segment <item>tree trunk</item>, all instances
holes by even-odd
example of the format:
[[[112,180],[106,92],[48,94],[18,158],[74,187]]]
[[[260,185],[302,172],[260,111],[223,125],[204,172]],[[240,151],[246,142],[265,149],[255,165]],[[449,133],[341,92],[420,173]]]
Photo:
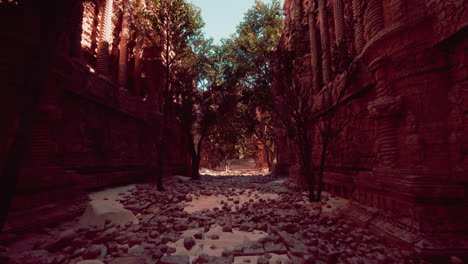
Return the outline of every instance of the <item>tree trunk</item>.
[[[192,180],[199,180],[200,178],[200,170],[199,172],[200,166],[200,157],[199,155],[195,155],[195,157],[192,157]]]
[[[170,101],[168,97],[168,92],[166,91],[164,92],[163,113],[162,111],[163,119],[163,123],[161,127],[160,152],[158,158],[158,172],[156,184],[158,192],[159,191],[164,191],[163,182],[164,170],[163,168],[165,164],[164,163],[164,157],[163,153],[166,153],[165,148],[166,130],[167,132],[168,126],[168,119],[167,115],[169,114],[169,103]]]
[[[270,153],[268,146],[265,144],[264,143],[265,149],[266,159],[269,172],[271,171]]]
[[[197,153],[192,134],[189,132],[187,132],[187,136],[189,139],[189,151],[191,158],[191,179],[193,180],[197,180],[200,178],[199,171],[199,163],[200,161],[199,156]]]
[[[323,173],[326,160],[326,156],[328,145],[328,139],[323,139],[324,141],[322,145],[321,157],[319,169],[319,180],[318,185],[317,200],[320,201],[321,199],[321,195],[323,187]]]
[[[302,171],[301,171],[305,176],[307,180],[309,187],[309,202],[313,202],[316,201],[314,190],[315,186],[315,181],[313,172],[311,166],[310,161],[311,149],[311,145],[307,138],[307,133],[305,133],[301,136],[302,140],[301,138],[302,143],[300,144],[301,154],[301,166]]]
[[[166,33],[166,44],[165,48],[166,62],[167,62],[166,67],[165,85],[165,89],[163,92],[164,95],[162,111],[163,118],[163,122],[161,130],[161,137],[159,159],[159,167],[158,169],[159,171],[156,184],[158,191],[164,191],[163,184],[163,180],[164,168],[163,170],[164,162],[164,158],[163,153],[165,153],[165,146],[166,132],[168,128],[168,117],[170,110],[171,99],[169,90],[170,86],[170,73],[171,75],[170,67],[169,52],[170,52],[168,43],[170,42],[169,33]]]

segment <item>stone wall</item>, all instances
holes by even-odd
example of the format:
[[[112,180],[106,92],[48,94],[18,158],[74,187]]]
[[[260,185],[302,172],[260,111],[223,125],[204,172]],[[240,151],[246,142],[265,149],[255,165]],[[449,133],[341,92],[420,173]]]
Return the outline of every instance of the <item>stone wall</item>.
[[[318,94],[325,90],[347,85],[347,102],[341,105],[338,111],[338,118],[344,118],[346,112],[364,113],[362,117],[355,121],[341,133],[327,163],[324,181],[326,190],[352,198],[351,205],[344,211],[344,215],[387,235],[414,246],[416,250],[427,255],[442,253],[461,252],[466,255],[468,246],[462,236],[467,230],[467,204],[465,196],[467,180],[468,157],[466,132],[468,113],[466,52],[467,44],[467,1],[373,0],[345,1],[341,0],[290,0],[285,2],[285,28],[278,50],[284,52],[291,50],[299,51],[295,60],[307,60],[310,76],[303,76],[308,86]],[[282,131],[278,131],[278,170],[296,180],[305,180],[294,166],[296,162],[294,143]],[[320,150],[320,135],[310,135],[310,141],[314,142],[313,161],[316,165]],[[310,45],[304,52],[304,41]],[[282,92],[276,85],[276,92]]]
[[[11,199],[9,215],[3,231],[15,233],[55,221],[81,212],[87,191],[114,185],[152,180],[161,169],[166,176],[188,173],[189,157],[186,150],[187,139],[182,136],[181,127],[174,117],[169,117],[171,142],[178,142],[177,146],[166,155],[164,168],[157,168],[163,125],[161,110],[164,81],[164,69],[160,53],[161,48],[151,46],[145,41],[136,44],[135,27],[129,21],[130,1],[107,0],[82,2],[78,1],[56,1],[45,7],[33,1],[19,1],[17,6],[11,6],[2,11],[1,52],[0,80],[7,85],[0,96],[5,109],[0,115],[2,126],[9,129],[0,131],[0,160],[2,187],[8,190],[1,199]],[[128,35],[128,28],[132,29],[133,34]]]

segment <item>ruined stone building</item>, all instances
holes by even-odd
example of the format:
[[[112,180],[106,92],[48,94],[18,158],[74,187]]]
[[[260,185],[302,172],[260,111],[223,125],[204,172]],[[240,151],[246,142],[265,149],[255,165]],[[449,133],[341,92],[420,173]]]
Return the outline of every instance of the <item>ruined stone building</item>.
[[[343,131],[325,169],[324,184],[327,191],[353,199],[345,213],[348,217],[375,230],[414,246],[417,251],[428,254],[437,254],[441,250],[448,252],[466,251],[467,212],[466,189],[468,177],[468,153],[467,42],[468,2],[461,0],[450,1],[392,0],[286,0],[284,5],[285,27],[278,49],[278,56],[294,50],[295,60],[307,66],[306,74],[297,77],[317,94],[325,89],[347,85],[347,101],[341,104],[339,112],[350,110],[364,112],[365,116]],[[291,179],[302,181],[304,177],[293,166],[297,161],[294,143],[285,133],[278,135],[278,162],[276,173],[288,174]],[[312,134],[309,141],[314,142],[313,164],[317,164],[315,153],[320,152],[318,134]],[[274,85],[278,93],[282,89]]]
[[[134,1],[124,0],[20,1],[3,1],[0,13],[0,77],[1,85],[0,98],[2,110],[0,116],[0,157],[2,214],[7,209],[10,201],[9,214],[3,231],[12,233],[51,222],[81,212],[83,195],[86,191],[116,184],[153,180],[160,171],[165,175],[187,172],[188,157],[185,146],[187,139],[183,137],[180,126],[173,116],[169,117],[169,127],[162,127],[162,90],[164,86],[164,67],[161,60],[161,47],[151,42],[138,25]],[[162,129],[167,129],[168,140],[177,148],[165,148],[165,168],[157,168]]]

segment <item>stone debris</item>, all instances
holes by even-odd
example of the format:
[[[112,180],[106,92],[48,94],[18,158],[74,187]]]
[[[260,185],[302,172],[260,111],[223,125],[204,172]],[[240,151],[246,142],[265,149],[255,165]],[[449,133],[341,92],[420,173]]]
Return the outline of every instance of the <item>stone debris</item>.
[[[325,210],[330,196],[326,193],[321,203],[307,203],[307,193],[290,191],[274,178],[266,176],[236,177],[217,177],[203,176],[202,181],[175,180],[166,182],[166,192],[157,192],[153,186],[148,184],[137,185],[121,195],[111,196],[106,200],[92,201],[81,218],[65,227],[47,229],[35,243],[23,241],[23,247],[2,248],[0,255],[7,257],[11,264],[59,264],[66,263],[77,264],[108,263],[112,264],[177,263],[299,263],[417,263],[412,252],[405,251],[385,243],[382,239],[340,217],[331,210]],[[24,245],[31,247],[28,251]]]
[[[193,237],[188,237],[184,238],[184,247],[188,250],[190,250],[196,243],[196,242]]]
[[[93,226],[94,225],[103,225],[107,223],[124,226],[128,223],[137,224],[139,221],[131,211],[120,207],[115,203],[111,201],[105,200],[96,200],[90,202],[85,210],[84,214],[81,217],[79,223],[83,225]]]

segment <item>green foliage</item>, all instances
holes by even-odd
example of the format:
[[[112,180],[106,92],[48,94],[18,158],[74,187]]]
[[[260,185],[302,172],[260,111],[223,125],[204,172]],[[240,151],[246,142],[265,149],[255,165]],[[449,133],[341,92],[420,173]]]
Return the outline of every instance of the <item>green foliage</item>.
[[[280,38],[283,25],[282,10],[279,1],[273,0],[268,4],[258,0],[252,8],[248,10],[235,35],[228,39],[223,40],[220,47],[223,60],[221,67],[221,87],[224,93],[231,94],[231,103],[229,110],[230,116],[222,118],[235,124],[228,133],[230,138],[237,134],[236,141],[243,147],[231,148],[234,149],[249,149],[248,153],[252,155],[252,146],[248,144],[254,139],[260,141],[268,151],[273,152],[273,124],[270,113],[272,109],[271,84],[271,61]]]
[[[255,155],[255,145],[260,138],[263,142],[271,141],[272,128],[269,116],[261,120],[257,118],[258,109],[263,113],[269,113],[271,109],[271,101],[270,59],[273,55],[281,34],[283,22],[279,0],[273,0],[268,4],[258,0],[252,8],[245,14],[244,21],[238,26],[237,31],[231,38],[222,40],[220,45],[214,45],[212,39],[207,39],[202,35],[203,21],[198,8],[184,0],[152,0],[146,9],[140,8],[139,25],[148,36],[152,36],[155,44],[162,47],[166,68],[166,102],[177,102],[177,117],[193,140],[193,147],[198,149],[190,151],[199,155],[201,143],[203,139],[220,154],[219,163],[226,163],[241,156],[247,157]]]

